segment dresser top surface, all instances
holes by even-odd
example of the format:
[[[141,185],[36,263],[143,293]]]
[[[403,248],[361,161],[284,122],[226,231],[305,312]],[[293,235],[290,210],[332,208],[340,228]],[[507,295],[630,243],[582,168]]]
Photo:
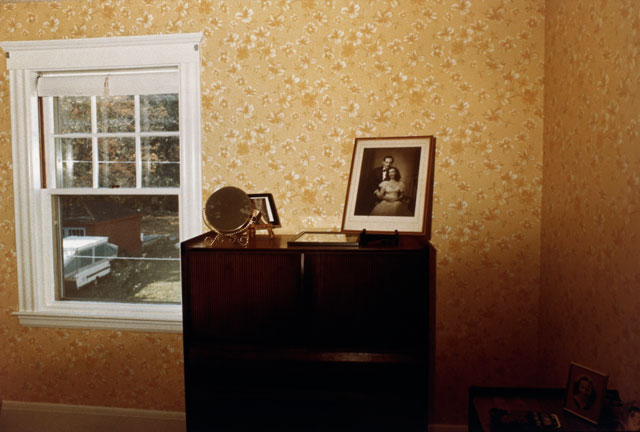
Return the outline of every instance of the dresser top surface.
[[[273,239],[266,235],[256,234],[254,237],[250,238],[246,246],[241,245],[237,242],[227,239],[211,242],[217,235],[213,232],[208,232],[183,242],[182,245],[183,250],[201,249],[206,250],[228,250],[267,251],[286,250],[298,252],[306,252],[318,250],[345,251],[388,251],[399,250],[397,251],[423,249],[430,246],[428,242],[424,237],[418,236],[407,236],[403,235],[399,236],[398,245],[389,245],[379,242],[372,242],[365,246],[337,246],[339,245],[326,246],[318,245],[308,246],[296,245],[294,246],[287,244],[294,239],[297,235],[275,235]]]

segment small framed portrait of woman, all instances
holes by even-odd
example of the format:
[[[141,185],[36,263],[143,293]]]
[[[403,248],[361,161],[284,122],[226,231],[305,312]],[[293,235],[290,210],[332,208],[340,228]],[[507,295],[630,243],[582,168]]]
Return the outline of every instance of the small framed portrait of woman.
[[[435,138],[431,136],[417,136],[413,137],[356,138],[352,160],[342,225],[342,232],[360,232],[364,229],[371,233],[393,233],[423,235],[430,237],[431,209],[433,184],[433,170],[435,146]]]
[[[564,409],[569,412],[597,425],[599,420],[604,402],[608,376],[602,373],[576,363],[571,363],[569,372]]]

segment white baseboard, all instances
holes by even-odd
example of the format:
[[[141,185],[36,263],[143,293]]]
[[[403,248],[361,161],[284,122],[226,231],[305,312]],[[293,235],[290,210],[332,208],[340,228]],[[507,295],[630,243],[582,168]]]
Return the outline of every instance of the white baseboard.
[[[185,413],[134,409],[57,404],[11,401],[3,400],[0,415],[0,432],[114,432],[186,432]]]

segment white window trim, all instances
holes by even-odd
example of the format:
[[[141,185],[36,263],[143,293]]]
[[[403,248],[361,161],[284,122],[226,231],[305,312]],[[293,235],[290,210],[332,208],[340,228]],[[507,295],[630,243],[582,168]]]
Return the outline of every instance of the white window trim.
[[[70,301],[55,300],[53,248],[45,245],[53,245],[51,206],[43,205],[52,192],[41,187],[40,142],[36,82],[38,72],[86,70],[108,68],[129,68],[177,66],[179,71],[181,185],[180,214],[180,241],[202,233],[201,211],[202,205],[201,157],[200,54],[201,33],[187,34],[42,41],[0,42],[0,47],[5,51],[10,75],[11,115],[14,185],[16,244],[18,269],[19,311],[15,313],[24,326],[96,328],[147,331],[182,332],[182,305]]]

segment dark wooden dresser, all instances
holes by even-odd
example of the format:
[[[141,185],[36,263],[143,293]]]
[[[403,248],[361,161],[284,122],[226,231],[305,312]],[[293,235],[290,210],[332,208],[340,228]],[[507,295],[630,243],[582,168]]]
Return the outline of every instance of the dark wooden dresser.
[[[229,242],[207,247],[203,235],[182,243],[182,287],[187,431],[427,431],[432,324],[434,249],[423,238],[401,236],[398,246],[370,246],[366,248],[286,247],[293,236],[255,236],[246,248]]]

